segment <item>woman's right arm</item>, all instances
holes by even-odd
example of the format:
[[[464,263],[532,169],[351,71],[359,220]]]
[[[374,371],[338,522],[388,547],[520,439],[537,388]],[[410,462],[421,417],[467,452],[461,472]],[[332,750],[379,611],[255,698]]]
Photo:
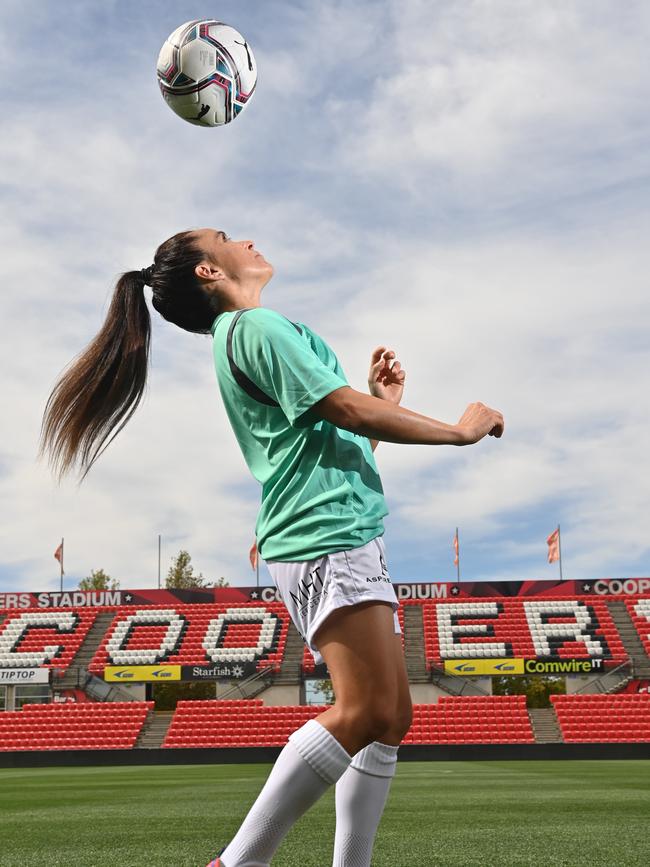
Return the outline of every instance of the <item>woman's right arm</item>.
[[[397,405],[357,391],[349,387],[343,387],[333,391],[313,406],[312,413],[339,427],[375,440],[404,444],[457,445],[468,445],[477,442],[487,435],[501,437],[504,430],[504,421],[501,413],[478,402],[469,404],[458,423],[451,425],[416,413]]]

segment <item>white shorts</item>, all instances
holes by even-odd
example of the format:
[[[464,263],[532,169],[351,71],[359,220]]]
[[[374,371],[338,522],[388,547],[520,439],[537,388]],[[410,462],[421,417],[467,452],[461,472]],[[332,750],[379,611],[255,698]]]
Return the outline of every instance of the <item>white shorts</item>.
[[[328,554],[312,560],[291,562],[275,561],[265,561],[278,591],[299,633],[310,649],[317,665],[324,661],[313,642],[313,636],[325,620],[335,609],[370,601],[388,601],[393,605],[395,634],[401,633],[397,612],[399,605],[386,565],[384,543],[380,536],[362,546],[344,551]]]

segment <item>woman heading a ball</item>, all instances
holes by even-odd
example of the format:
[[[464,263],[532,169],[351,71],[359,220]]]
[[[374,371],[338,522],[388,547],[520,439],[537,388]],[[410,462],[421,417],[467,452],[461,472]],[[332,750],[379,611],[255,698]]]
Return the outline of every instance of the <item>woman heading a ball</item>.
[[[294,732],[279,756],[263,788],[233,839],[211,864],[226,867],[268,865],[290,826],[335,783],[336,823],[334,866],[369,867],[374,839],[396,765],[398,748],[411,723],[411,700],[397,614],[398,603],[389,574],[382,536],[386,506],[373,452],[377,442],[466,445],[504,433],[503,415],[480,403],[470,403],[457,424],[447,424],[400,407],[405,375],[393,351],[381,345],[371,355],[368,395],[351,388],[333,350],[313,330],[260,305],[261,292],[274,270],[249,240],[231,241],[223,232],[207,229],[178,233],[158,247],[151,267],[120,276],[103,328],[53,389],[45,410],[40,446],[61,476],[79,462],[84,477],[101,452],[134,413],[146,385],[151,320],[142,287],[151,285],[153,307],[167,320],[188,331],[212,335],[215,368],[226,411],[249,468],[263,488],[256,528],[257,545],[294,623],[317,660],[328,664],[336,704]]]

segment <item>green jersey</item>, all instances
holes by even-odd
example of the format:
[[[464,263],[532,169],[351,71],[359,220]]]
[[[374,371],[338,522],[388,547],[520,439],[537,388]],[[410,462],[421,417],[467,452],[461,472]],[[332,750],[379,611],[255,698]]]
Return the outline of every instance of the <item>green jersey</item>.
[[[387,513],[383,490],[369,440],[315,417],[310,411],[314,404],[333,391],[349,384],[332,348],[304,324],[293,323],[275,311],[260,307],[223,313],[211,325],[215,368],[226,411],[248,466],[262,487],[261,504],[255,528],[259,554],[267,560],[293,561],[308,560],[330,553],[363,545],[384,532],[382,519]]]

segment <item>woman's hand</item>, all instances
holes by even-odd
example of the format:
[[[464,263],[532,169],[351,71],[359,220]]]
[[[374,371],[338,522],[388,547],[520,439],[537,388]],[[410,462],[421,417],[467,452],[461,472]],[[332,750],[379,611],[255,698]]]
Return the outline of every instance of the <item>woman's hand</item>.
[[[406,372],[402,369],[399,361],[395,360],[395,352],[381,346],[376,348],[372,354],[368,380],[370,394],[376,397],[390,402],[399,405],[403,394]]]

